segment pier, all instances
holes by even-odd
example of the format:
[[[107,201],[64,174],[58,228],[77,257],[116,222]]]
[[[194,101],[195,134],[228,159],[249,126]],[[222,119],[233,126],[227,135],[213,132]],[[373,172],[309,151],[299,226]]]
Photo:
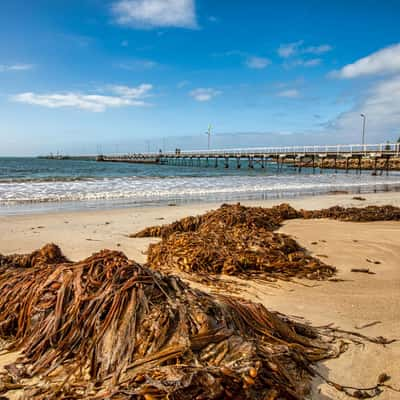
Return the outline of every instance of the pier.
[[[246,167],[252,169],[257,168],[266,169],[271,163],[275,165],[276,170],[280,171],[284,165],[289,165],[301,171],[305,167],[314,169],[321,168],[343,169],[347,171],[357,169],[360,173],[364,169],[373,170],[375,174],[389,171],[391,162],[398,159],[400,168],[400,143],[384,143],[363,145],[359,144],[347,145],[303,146],[270,147],[260,148],[183,151],[153,153],[101,155],[96,158],[98,162],[119,162],[153,164],[208,168],[212,167],[235,168],[241,168]]]

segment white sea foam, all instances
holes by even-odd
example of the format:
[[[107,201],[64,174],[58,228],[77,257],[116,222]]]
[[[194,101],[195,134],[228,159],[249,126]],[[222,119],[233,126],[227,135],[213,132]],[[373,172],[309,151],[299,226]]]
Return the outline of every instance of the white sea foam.
[[[272,196],[281,194],[314,193],[326,192],[340,188],[352,190],[359,188],[364,191],[385,189],[385,185],[395,186],[400,184],[400,175],[382,176],[371,176],[369,172],[358,176],[354,172],[350,174],[340,174],[327,173],[311,175],[301,174],[242,176],[184,177],[175,178],[137,177],[126,177],[79,180],[4,182],[0,183],[0,205],[14,205],[32,203],[40,203],[109,200],[120,200],[125,199],[135,204],[176,200],[225,200],[258,196]]]

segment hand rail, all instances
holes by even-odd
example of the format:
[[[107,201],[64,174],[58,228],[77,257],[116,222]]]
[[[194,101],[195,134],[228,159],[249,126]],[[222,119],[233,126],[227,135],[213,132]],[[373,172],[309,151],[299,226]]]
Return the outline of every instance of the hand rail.
[[[298,146],[266,147],[238,148],[233,148],[213,149],[207,150],[203,149],[199,150],[184,150],[177,153],[171,151],[163,153],[141,153],[140,156],[152,157],[173,156],[179,155],[182,156],[192,156],[213,155],[217,156],[232,155],[239,156],[251,154],[258,155],[279,155],[303,153],[308,154],[327,153],[325,154],[333,153],[338,155],[350,153],[351,154],[356,153],[365,154],[375,152],[383,153],[384,152],[395,153],[398,157],[400,153],[400,143],[380,143],[378,144],[348,144],[326,145]],[[139,154],[129,154],[129,156],[139,156]],[[113,156],[120,157],[125,157],[120,154]],[[109,157],[113,155],[108,155]]]

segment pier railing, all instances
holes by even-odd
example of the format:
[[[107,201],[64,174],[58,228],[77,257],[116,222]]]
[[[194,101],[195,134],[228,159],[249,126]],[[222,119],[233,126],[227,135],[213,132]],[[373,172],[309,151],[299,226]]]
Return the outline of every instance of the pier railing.
[[[235,148],[231,148],[200,150],[183,150],[178,153],[169,151],[160,153],[140,153],[144,157],[167,156],[174,156],[178,155],[183,156],[211,156],[227,154],[241,156],[239,155],[260,154],[266,155],[305,154],[332,154],[343,155],[362,154],[383,153],[400,156],[400,143],[381,143],[379,144],[349,144],[327,145],[288,146],[268,147]]]

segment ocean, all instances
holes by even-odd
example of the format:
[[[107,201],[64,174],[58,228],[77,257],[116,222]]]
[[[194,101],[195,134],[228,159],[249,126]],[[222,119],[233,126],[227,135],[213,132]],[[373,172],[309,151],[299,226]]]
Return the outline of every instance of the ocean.
[[[206,168],[159,165],[149,165],[118,163],[102,163],[94,161],[64,160],[52,160],[32,158],[0,158],[0,214],[17,214],[63,210],[69,210],[158,205],[174,203],[255,200],[322,194],[340,190],[358,193],[379,191],[400,190],[400,173],[391,171],[389,176],[372,176],[371,171],[364,171],[361,175],[351,170],[346,175],[345,171],[318,170],[314,174],[312,169],[303,168],[301,173],[289,166],[284,166],[283,170],[278,172],[275,164],[268,164],[264,170],[258,167],[248,169],[245,164],[238,170],[232,162],[231,168],[211,167]]]

